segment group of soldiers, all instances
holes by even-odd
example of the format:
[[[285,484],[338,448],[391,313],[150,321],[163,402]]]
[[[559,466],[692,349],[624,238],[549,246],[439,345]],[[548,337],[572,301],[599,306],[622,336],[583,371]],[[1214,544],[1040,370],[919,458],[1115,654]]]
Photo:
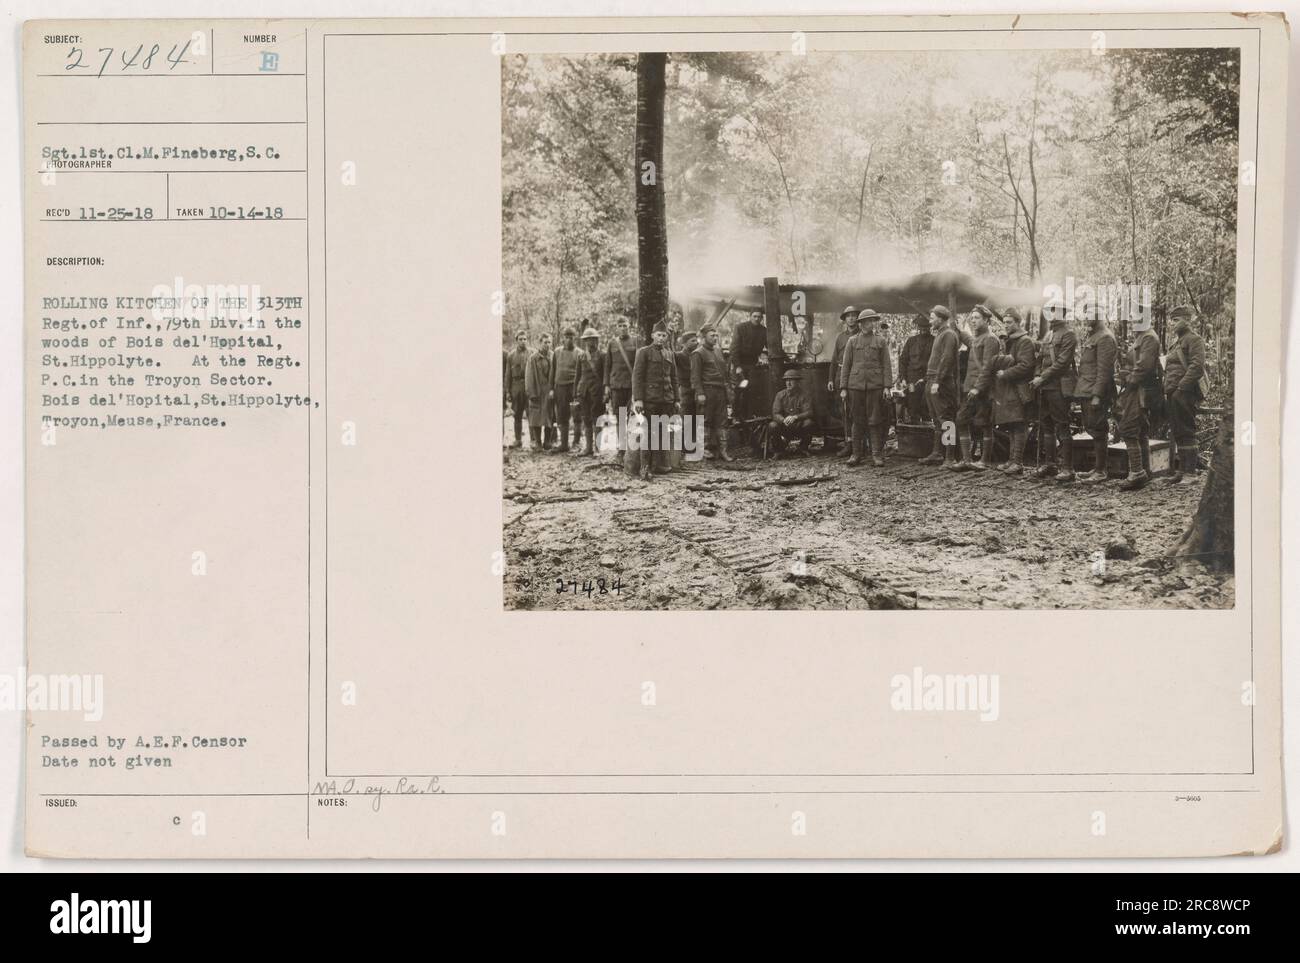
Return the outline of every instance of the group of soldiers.
[[[1043,310],[1050,329],[1035,341],[1015,307],[999,312],[981,304],[959,320],[942,304],[915,318],[916,331],[900,349],[896,375],[882,317],[872,309],[844,308],[845,330],[837,336],[827,388],[841,408],[848,466],[882,465],[896,396],[900,396],[913,422],[933,425],[933,450],[919,462],[959,472],[996,470],[1021,475],[1030,424],[1039,425],[1037,478],[1074,482],[1072,413],[1077,402],[1094,447],[1093,469],[1078,480],[1105,481],[1112,415],[1127,451],[1128,473],[1120,487],[1131,491],[1151,481],[1150,437],[1166,420],[1177,452],[1172,481],[1196,472],[1198,457],[1195,416],[1202,397],[1206,345],[1193,328],[1194,310],[1182,305],[1168,314],[1174,338],[1161,369],[1161,344],[1148,314],[1132,319],[1133,341],[1122,350],[1105,319],[1092,319],[1082,345],[1062,307],[1049,305]],[[746,421],[747,386],[757,375],[767,338],[761,315],[757,311],[733,330],[729,357],[722,351],[716,326],[680,333],[662,321],[654,325],[651,344],[639,345],[622,318],[603,350],[595,328],[565,328],[559,348],[543,333],[533,351],[522,331],[503,360],[504,401],[514,416],[514,447],[522,447],[522,419],[527,416],[534,451],[595,453],[596,431],[608,411],[631,418],[680,415],[703,424],[705,456],[731,461],[724,426],[733,415]],[[774,397],[767,430],[778,451],[797,441],[797,451],[807,453],[816,420],[802,370],[792,367],[783,374],[785,388]],[[642,477],[666,470],[661,451],[652,446],[641,462]],[[1008,461],[994,464],[994,427],[1010,437]],[[1005,329],[1001,337],[990,329],[995,318]],[[619,419],[619,449],[625,444]],[[973,459],[978,435],[980,456]]]
[[[1037,478],[1065,481],[1106,481],[1111,416],[1126,449],[1129,470],[1120,488],[1133,491],[1151,481],[1150,438],[1166,420],[1177,452],[1170,481],[1179,481],[1197,471],[1196,413],[1203,396],[1206,344],[1193,328],[1194,311],[1186,305],[1168,313],[1174,340],[1161,368],[1161,343],[1147,314],[1132,320],[1133,341],[1122,351],[1106,320],[1093,317],[1082,345],[1059,304],[1043,309],[1050,328],[1039,342],[1026,331],[1021,314],[1013,307],[1000,313],[979,304],[960,323],[945,306],[938,305],[916,319],[917,332],[902,345],[897,382],[891,379],[888,349],[876,332],[877,312],[849,307],[840,315],[847,328],[837,341],[830,388],[840,392],[851,439],[849,465],[860,464],[869,450],[875,465],[882,464],[890,389],[900,390],[914,422],[933,425],[933,448],[919,463],[961,471],[997,470],[1022,475],[1030,423],[1039,424]],[[1073,468],[1072,406],[1077,403],[1093,446],[1093,470],[1078,477]],[[1010,438],[1008,461],[994,465],[994,427],[1001,428]],[[1006,329],[1002,338],[990,330],[995,317]],[[972,460],[977,433],[980,437],[980,459]],[[964,376],[959,355],[966,348]]]
[[[514,437],[512,448],[522,448],[522,423],[526,414],[533,451],[553,453],[579,451],[587,455],[595,454],[596,431],[608,414],[619,432],[619,449],[624,445],[623,434],[627,418],[664,416],[703,417],[706,455],[732,461],[723,426],[730,415],[732,380],[716,327],[710,325],[680,335],[672,345],[670,327],[662,321],[653,327],[651,344],[639,345],[630,333],[627,319],[616,320],[614,335],[602,350],[597,330],[587,325],[580,336],[574,327],[564,329],[561,346],[552,348],[550,333],[540,335],[537,347],[530,352],[526,333],[516,334],[516,349],[503,355],[503,381],[506,407],[513,413]],[[663,448],[648,446],[641,470],[644,478],[666,470]]]

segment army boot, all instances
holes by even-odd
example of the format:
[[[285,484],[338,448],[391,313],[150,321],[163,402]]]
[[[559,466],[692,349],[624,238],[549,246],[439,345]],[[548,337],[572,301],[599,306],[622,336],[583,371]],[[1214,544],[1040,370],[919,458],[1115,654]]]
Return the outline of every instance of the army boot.
[[[1140,443],[1135,443],[1126,439],[1125,443],[1128,457],[1129,473],[1119,487],[1123,491],[1136,490],[1142,488],[1150,481],[1150,476],[1143,466],[1142,459],[1142,451]]]
[[[1067,427],[1062,429],[1058,437],[1057,451],[1058,455],[1058,472],[1056,476],[1057,482],[1073,482],[1076,476],[1073,467],[1073,432]]]
[[[935,429],[933,433],[933,446],[930,454],[918,460],[918,464],[927,465],[939,465],[943,463],[944,459],[942,439],[942,429]]]
[[[1056,435],[1042,432],[1040,424],[1040,431],[1036,442],[1040,457],[1041,464],[1034,473],[1034,477],[1041,479],[1054,478],[1058,470],[1056,462]]]
[[[995,438],[992,428],[987,428],[984,432],[981,447],[981,455],[979,460],[972,465],[976,470],[985,471],[994,467],[993,452],[994,454]]]
[[[1154,477],[1154,473],[1151,466],[1150,443],[1149,437],[1144,436],[1139,439],[1140,454],[1142,469],[1148,479]]]
[[[727,435],[725,429],[718,433],[718,457],[725,462],[731,462],[735,460],[734,457],[729,454],[728,450]]]
[[[1194,480],[1199,453],[1195,447],[1181,446],[1177,450],[1177,465],[1169,477],[1169,484],[1175,484],[1185,481]]]
[[[971,436],[963,435],[959,439],[960,460],[950,463],[945,460],[945,467],[958,472],[964,472],[974,470],[974,465],[971,458],[973,442]]]
[[[1094,468],[1089,472],[1079,476],[1078,481],[1083,482],[1092,482],[1105,481],[1109,478],[1107,469],[1108,453],[1108,446],[1106,437],[1093,439],[1093,452]]]
[[[957,462],[957,446],[951,445],[945,445],[943,458],[941,463],[942,467],[951,470],[955,469]]]
[[[876,426],[871,429],[872,439],[872,462],[874,467],[884,467],[885,436],[887,429],[883,426]]]
[[[862,448],[865,442],[854,438],[851,443],[852,455],[846,462],[846,466],[851,467],[856,467],[862,463]]]
[[[1027,440],[1027,429],[1023,428],[1014,429],[1011,434],[1009,460],[1001,469],[1004,473],[1012,475],[1019,475],[1023,473],[1023,455]]]

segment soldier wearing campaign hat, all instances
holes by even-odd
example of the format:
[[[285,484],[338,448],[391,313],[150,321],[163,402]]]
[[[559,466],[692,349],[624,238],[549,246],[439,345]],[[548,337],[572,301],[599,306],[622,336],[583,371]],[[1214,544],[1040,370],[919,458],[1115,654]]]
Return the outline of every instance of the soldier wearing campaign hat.
[[[851,414],[852,432],[852,454],[847,463],[850,467],[860,465],[867,452],[867,435],[869,431],[872,462],[877,467],[883,466],[885,436],[888,429],[888,393],[893,381],[892,366],[887,342],[876,331],[880,316],[872,308],[866,308],[858,314],[859,332],[847,343],[839,379],[841,393]]]
[[[802,374],[798,369],[790,368],[785,371],[783,377],[785,388],[777,394],[773,402],[770,430],[775,443],[774,448],[778,454],[784,453],[791,438],[798,441],[797,453],[803,455],[807,453],[814,424],[811,398],[802,385]]]
[[[1195,475],[1199,455],[1196,434],[1196,410],[1203,397],[1201,382],[1205,372],[1206,353],[1204,339],[1191,328],[1194,312],[1190,306],[1182,305],[1173,309],[1168,315],[1175,341],[1165,359],[1164,393],[1167,401],[1166,411],[1172,440],[1177,447],[1177,464],[1170,480],[1176,482]]]
[[[598,352],[599,335],[595,328],[587,324],[581,334],[582,349],[577,360],[576,403],[577,425],[575,429],[575,446],[578,432],[585,434],[585,447],[582,454],[594,455],[595,422],[603,412],[602,393],[603,372],[602,359]]]

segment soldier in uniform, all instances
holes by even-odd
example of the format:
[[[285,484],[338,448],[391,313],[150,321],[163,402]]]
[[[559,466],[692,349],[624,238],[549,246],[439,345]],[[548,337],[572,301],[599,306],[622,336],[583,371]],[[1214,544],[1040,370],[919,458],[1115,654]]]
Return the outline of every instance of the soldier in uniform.
[[[753,415],[748,400],[750,394],[749,387],[753,382],[761,354],[766,350],[767,333],[761,311],[752,311],[749,317],[735,326],[730,347],[730,360],[734,370],[736,391],[734,396],[738,419],[743,420]]]
[[[922,424],[930,420],[930,415],[925,386],[926,371],[935,338],[931,332],[929,319],[919,313],[914,320],[916,332],[906,339],[900,351],[898,369],[900,382],[905,395],[908,414],[912,424]]]
[[[1177,466],[1170,478],[1172,484],[1195,476],[1199,454],[1196,433],[1196,410],[1203,397],[1200,383],[1205,371],[1206,354],[1204,340],[1192,328],[1193,309],[1185,305],[1173,308],[1168,317],[1173,324],[1175,344],[1166,357],[1164,390],[1167,401],[1167,414],[1172,440],[1177,447]]]
[[[667,323],[668,337],[668,347],[676,353],[679,349],[679,338],[681,334],[682,324],[682,318],[679,310],[675,308],[670,313]]]
[[[830,370],[830,378],[827,386],[832,398],[832,402],[839,409],[836,413],[840,418],[844,427],[844,438],[836,454],[842,455],[852,451],[852,430],[850,406],[841,400],[841,386],[838,382],[847,342],[859,332],[858,311],[853,305],[844,307],[840,315],[840,319],[845,328],[836,338]]]
[[[537,452],[544,451],[551,443],[551,432],[548,408],[552,400],[551,369],[551,337],[549,333],[544,333],[540,336],[538,349],[528,356],[525,377],[528,408],[529,431],[533,450]]]
[[[1153,421],[1160,419],[1163,399],[1160,380],[1160,341],[1152,330],[1150,316],[1144,313],[1132,322],[1134,341],[1120,356],[1119,380],[1121,388],[1115,407],[1119,433],[1126,447],[1129,469],[1127,477],[1119,486],[1123,491],[1143,488],[1150,480],[1149,432]]]
[[[603,360],[598,351],[599,334],[594,327],[588,326],[582,333],[582,350],[578,356],[576,392],[578,416],[585,434],[584,455],[594,455],[595,426],[597,418],[603,411],[601,392]]]
[[[698,346],[698,333],[693,331],[687,331],[679,335],[675,353],[675,359],[677,371],[678,399],[682,414],[684,427],[689,422],[693,429],[697,408],[694,394],[691,387],[691,355]]]
[[[576,398],[577,366],[579,356],[582,352],[576,345],[577,332],[572,326],[564,328],[562,344],[552,354],[552,376],[554,411],[559,427],[560,442],[553,452],[561,453],[570,451],[570,424],[572,405]],[[578,445],[578,432],[575,428],[572,445],[575,449]]]
[[[872,462],[875,467],[883,466],[884,445],[888,424],[887,408],[889,388],[893,381],[892,369],[888,344],[877,332],[878,314],[869,307],[858,314],[859,332],[847,342],[839,378],[842,395],[852,423],[852,455],[846,464],[853,466],[860,465],[866,452],[866,436],[869,430]]]
[[[814,423],[812,401],[802,384],[802,375],[798,369],[790,368],[783,375],[784,389],[777,394],[773,402],[770,429],[774,442],[774,452],[779,455],[785,452],[791,439],[798,440],[797,454],[807,455]]]
[[[668,330],[664,321],[655,323],[652,333],[652,343],[638,349],[634,363],[632,386],[632,403],[634,411],[648,417],[648,440],[641,456],[641,479],[649,481],[652,474],[660,474],[668,471],[665,452],[668,439],[664,429],[668,417],[678,411],[676,357],[668,345]]]
[[[1093,440],[1094,458],[1094,470],[1078,479],[1084,482],[1106,481],[1108,477],[1107,466],[1109,435],[1109,415],[1116,396],[1115,374],[1117,343],[1104,318],[1095,317],[1091,320],[1089,334],[1082,347],[1075,393],[1082,410],[1084,423]]]
[[[1076,358],[1077,338],[1070,327],[1061,305],[1048,305],[1049,331],[1040,348],[1038,373],[1030,385],[1039,392],[1039,410],[1041,433],[1038,443],[1043,455],[1042,463],[1035,474],[1040,478],[1056,477],[1060,482],[1074,481],[1073,460],[1073,435],[1070,423],[1070,412],[1077,377]],[[1058,469],[1058,456],[1064,467]]]
[[[992,419],[992,384],[994,377],[991,361],[1001,353],[1001,341],[990,329],[992,313],[985,305],[976,305],[970,316],[973,333],[970,340],[966,375],[963,383],[964,395],[956,416],[961,459],[949,467],[957,471],[986,470],[992,466],[992,451],[994,441]],[[981,458],[978,463],[972,461],[973,433],[977,429],[982,432]]]
[[[955,461],[953,450],[956,446],[944,443],[945,432],[951,429],[955,430],[955,418],[958,405],[959,335],[952,326],[950,310],[942,305],[934,305],[929,316],[934,339],[926,370],[926,394],[934,431],[933,449],[929,455],[919,460],[919,464],[951,466]]]
[[[1037,415],[1033,405],[1034,391],[1030,386],[1037,365],[1037,348],[1034,341],[1023,328],[1019,312],[1010,307],[1002,316],[1007,329],[1004,351],[991,362],[994,377],[993,392],[992,422],[1008,431],[1010,438],[1009,462],[999,467],[1004,473],[1017,475],[1023,473],[1023,457],[1028,435],[1028,422]]]
[[[702,442],[697,415],[697,407],[694,394],[691,389],[690,366],[691,355],[698,345],[698,333],[694,331],[685,331],[678,334],[672,345],[675,360],[677,380],[677,402],[682,415],[682,442],[684,451],[695,451]]]
[[[619,426],[619,451],[625,450],[626,439],[622,435],[626,420],[631,413],[633,363],[637,348],[637,341],[629,335],[629,321],[621,316],[615,323],[615,336],[606,347],[602,360],[604,379],[604,400],[609,403]]]
[[[522,422],[528,407],[528,397],[526,387],[526,370],[529,357],[526,332],[520,331],[515,335],[516,348],[505,358],[504,386],[513,417],[514,441],[511,448],[522,448]]]
[[[709,324],[700,329],[703,341],[691,355],[691,371],[690,384],[698,412],[704,419],[705,458],[719,457],[728,462],[735,460],[728,453],[724,423],[728,414],[728,396],[729,382],[726,362],[718,345],[719,337],[717,329]]]

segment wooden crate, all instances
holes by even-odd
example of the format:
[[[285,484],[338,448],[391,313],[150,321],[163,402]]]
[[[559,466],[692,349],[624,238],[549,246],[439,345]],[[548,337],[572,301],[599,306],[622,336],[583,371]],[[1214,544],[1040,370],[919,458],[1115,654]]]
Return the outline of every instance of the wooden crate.
[[[1072,455],[1072,465],[1075,471],[1089,471],[1093,469],[1093,438],[1084,432],[1073,436]],[[1150,457],[1152,474],[1159,474],[1171,470],[1171,444],[1166,440],[1153,438],[1150,442]],[[1127,449],[1122,442],[1113,442],[1108,445],[1107,454],[1107,472],[1112,477],[1125,477],[1128,473]]]

